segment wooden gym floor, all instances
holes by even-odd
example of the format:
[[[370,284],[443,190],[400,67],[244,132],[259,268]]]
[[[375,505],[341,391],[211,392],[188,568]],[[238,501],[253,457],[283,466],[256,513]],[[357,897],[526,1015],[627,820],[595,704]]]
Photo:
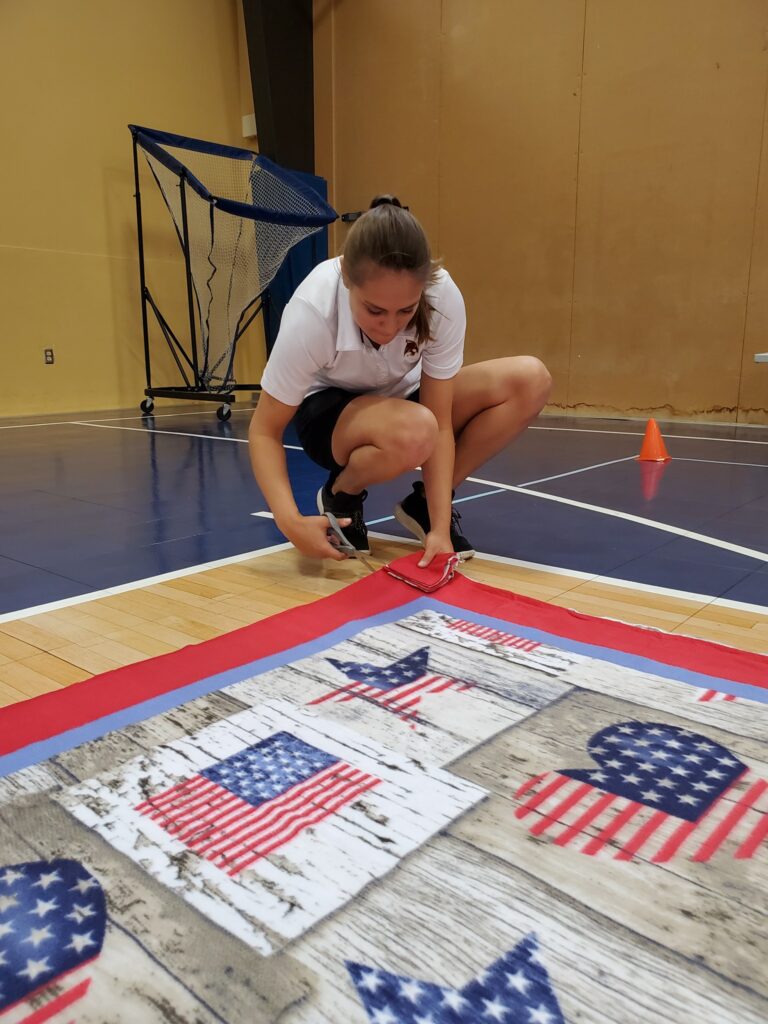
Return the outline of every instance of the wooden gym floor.
[[[64,687],[96,674],[161,655],[214,637],[295,606],[336,592],[366,572],[363,566],[354,562],[319,564],[303,558],[294,549],[285,549],[217,568],[67,607],[0,623],[0,707]],[[582,612],[687,635],[762,653],[768,649],[768,614],[725,607],[708,600],[679,598],[517,566],[476,557],[461,569],[469,578]],[[377,559],[383,563],[414,549],[405,543],[378,540],[375,548]]]

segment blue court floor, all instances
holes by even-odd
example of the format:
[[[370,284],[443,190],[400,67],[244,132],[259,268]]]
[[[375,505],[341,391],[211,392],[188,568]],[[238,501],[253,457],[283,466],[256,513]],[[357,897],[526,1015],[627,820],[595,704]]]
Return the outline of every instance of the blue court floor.
[[[645,425],[637,421],[543,418],[506,451],[489,462],[457,492],[464,530],[479,552],[536,565],[768,607],[768,428],[660,423],[672,461],[660,467],[636,462]],[[285,540],[269,517],[255,515],[268,509],[251,473],[246,442],[250,410],[238,409],[227,424],[217,421],[212,407],[161,408],[149,419],[130,411],[0,422],[0,614],[50,603],[269,547]],[[412,475],[371,490],[365,513],[371,529],[393,535],[405,535],[391,516],[394,504],[409,491]],[[311,513],[324,474],[286,437],[288,465],[300,508]]]

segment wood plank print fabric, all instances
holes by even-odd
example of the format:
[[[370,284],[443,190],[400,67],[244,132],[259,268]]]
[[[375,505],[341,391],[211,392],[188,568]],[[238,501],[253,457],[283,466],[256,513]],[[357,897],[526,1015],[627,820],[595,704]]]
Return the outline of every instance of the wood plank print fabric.
[[[767,934],[768,848],[768,660],[695,641],[667,645],[658,633],[577,617],[560,620],[506,594],[457,579],[436,597],[418,597],[396,581],[389,606],[361,619],[365,603],[349,592],[345,622],[326,629],[325,600],[316,603],[315,629],[268,657],[249,656],[174,684],[176,668],[210,657],[203,649],[144,663],[140,670],[167,680],[133,705],[115,685],[115,711],[20,746],[0,748],[0,1023],[248,1024],[278,1020],[284,1024],[542,1024],[679,1021],[752,1024],[768,1020]],[[290,620],[277,616],[265,625],[277,637]],[[358,594],[378,594],[374,576]],[[36,703],[45,719],[55,705]]]

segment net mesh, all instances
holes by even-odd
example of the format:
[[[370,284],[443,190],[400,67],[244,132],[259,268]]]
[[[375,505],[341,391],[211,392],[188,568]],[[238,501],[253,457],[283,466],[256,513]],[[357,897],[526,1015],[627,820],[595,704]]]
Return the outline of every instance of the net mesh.
[[[232,373],[234,347],[248,320],[250,309],[270,284],[291,247],[321,228],[317,215],[331,209],[302,184],[291,185],[290,174],[252,153],[248,159],[196,151],[165,144],[160,148],[202,183],[206,198],[188,184],[184,185],[191,276],[202,357],[199,372],[206,391],[226,390],[235,383]],[[145,148],[144,154],[173,219],[179,239],[183,238],[181,175]],[[264,219],[254,219],[253,209],[247,217],[221,209],[218,203],[222,198],[278,215],[290,214],[299,222],[304,215],[309,223],[283,224]],[[332,210],[325,220],[326,224],[336,217]]]

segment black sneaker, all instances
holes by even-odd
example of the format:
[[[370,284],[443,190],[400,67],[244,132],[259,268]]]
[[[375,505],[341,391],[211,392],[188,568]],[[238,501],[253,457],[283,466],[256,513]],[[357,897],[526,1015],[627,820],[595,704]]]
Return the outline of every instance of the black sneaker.
[[[413,484],[413,491],[395,507],[394,514],[398,522],[418,538],[423,545],[426,540],[426,536],[430,529],[430,520],[423,481],[418,481]],[[459,525],[461,515],[452,507],[450,529],[450,538],[453,545],[454,552],[464,559],[470,559],[476,552],[469,541],[461,532]]]
[[[363,516],[363,503],[367,495],[366,489],[358,494],[349,494],[342,491],[333,494],[327,482],[317,493],[317,506],[320,513],[326,515],[335,528],[341,532],[355,550],[366,555],[370,554],[368,535]],[[351,523],[343,528],[339,527],[338,519],[351,518]]]

